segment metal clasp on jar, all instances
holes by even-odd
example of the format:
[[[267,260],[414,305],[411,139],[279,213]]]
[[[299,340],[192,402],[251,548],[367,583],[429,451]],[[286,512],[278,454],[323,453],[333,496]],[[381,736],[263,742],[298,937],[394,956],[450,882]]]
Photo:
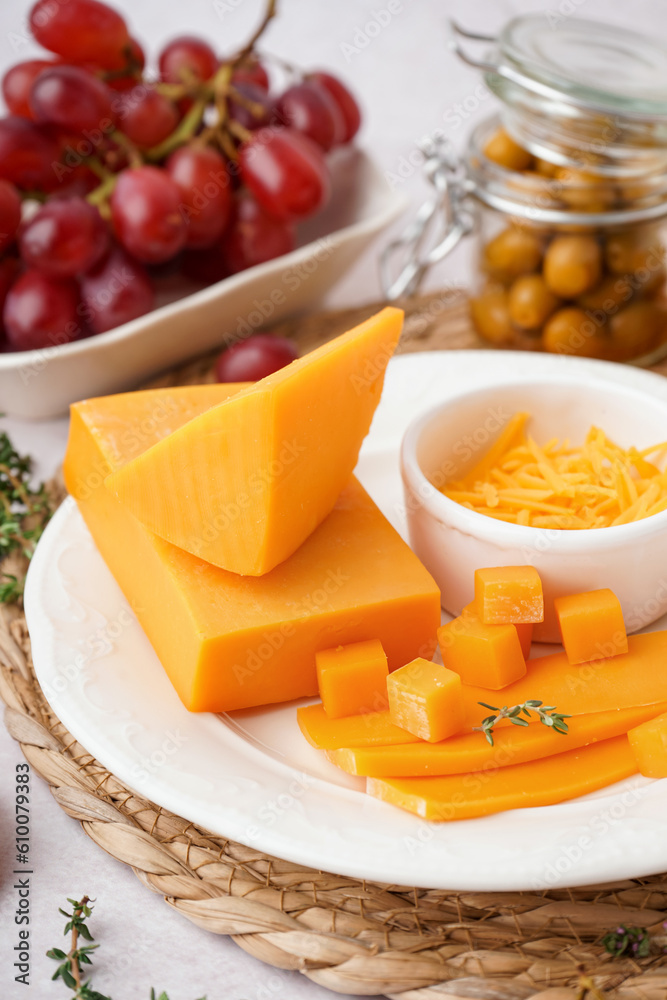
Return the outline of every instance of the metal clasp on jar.
[[[474,223],[472,205],[468,202],[473,186],[462,163],[447,140],[440,139],[427,141],[420,147],[425,156],[424,173],[435,189],[433,196],[424,203],[402,235],[389,243],[382,253],[380,261],[381,282],[385,296],[390,301],[415,293],[428,270],[450,253],[463,237],[472,231]]]

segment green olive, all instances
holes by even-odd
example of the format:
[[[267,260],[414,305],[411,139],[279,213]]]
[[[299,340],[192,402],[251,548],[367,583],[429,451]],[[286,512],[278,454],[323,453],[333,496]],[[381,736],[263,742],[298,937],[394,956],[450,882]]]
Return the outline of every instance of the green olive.
[[[614,233],[608,236],[605,242],[604,254],[605,262],[609,270],[616,274],[633,274],[641,269],[651,272],[661,269],[665,259],[665,248],[655,228],[636,228]]]
[[[509,311],[507,291],[503,287],[490,286],[481,292],[479,296],[470,299],[471,319],[479,334],[486,340],[495,344],[504,344],[511,343],[514,337]]]
[[[491,276],[502,281],[511,281],[518,276],[536,271],[540,265],[542,258],[542,243],[535,234],[524,228],[510,226],[495,237],[484,247],[483,260],[484,266]]]
[[[637,300],[613,316],[609,325],[614,360],[631,360],[649,352],[659,341],[665,330],[667,318],[664,311],[654,302],[646,300]]]
[[[532,330],[539,329],[558,305],[560,300],[549,290],[541,274],[523,275],[516,279],[509,291],[509,311],[512,322],[523,329]]]
[[[563,298],[575,297],[593,288],[598,282],[601,276],[602,266],[600,246],[595,238],[589,235],[562,235],[553,239],[545,253],[543,273],[548,287],[557,295]]]
[[[501,166],[509,170],[516,171],[527,169],[532,165],[533,158],[530,153],[514,141],[504,129],[498,129],[489,139],[486,143],[483,150],[486,157]]]
[[[646,270],[639,268],[635,274],[635,279],[639,284],[638,291],[642,294],[649,296],[653,296],[663,290],[667,276],[667,269],[662,265],[653,269],[647,268]]]
[[[535,158],[535,171],[542,176],[548,178],[555,178],[559,170],[561,169],[558,165],[541,158]]]
[[[603,332],[596,324],[582,309],[575,307],[565,307],[552,315],[545,325],[542,335],[542,347],[546,352],[599,358],[605,357],[608,351],[607,340]]]
[[[619,307],[628,302],[634,294],[634,290],[627,276],[605,275],[600,282],[588,291],[578,296],[577,302],[582,308],[592,310],[600,310],[611,315],[615,313]]]
[[[552,180],[532,170],[527,170],[517,174],[508,181],[508,187],[520,193],[523,199],[530,201],[533,207],[540,209],[552,209],[560,206],[560,200],[558,188]]]
[[[599,213],[604,212],[613,205],[617,198],[617,191],[604,176],[582,169],[562,167],[557,170],[555,177],[559,183],[559,193],[561,198],[571,210],[590,213]]]

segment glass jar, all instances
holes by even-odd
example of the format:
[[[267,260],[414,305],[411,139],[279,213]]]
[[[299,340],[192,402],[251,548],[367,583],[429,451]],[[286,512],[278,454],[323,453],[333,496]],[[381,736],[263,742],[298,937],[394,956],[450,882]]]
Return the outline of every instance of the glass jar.
[[[469,311],[477,333],[489,344],[647,364],[667,355],[667,50],[642,35],[575,18],[552,27],[542,14],[511,20],[482,61],[473,60],[456,41],[455,49],[468,62],[483,69],[488,87],[504,102],[501,111],[476,127],[462,159],[454,162],[450,149],[433,145],[427,165],[437,193],[404,236],[387,249],[384,260],[385,288],[390,298],[415,291],[424,273],[465,235],[474,231],[476,242]],[[398,250],[409,258],[398,278],[389,278],[390,263]],[[423,248],[435,218],[444,230],[426,253]]]

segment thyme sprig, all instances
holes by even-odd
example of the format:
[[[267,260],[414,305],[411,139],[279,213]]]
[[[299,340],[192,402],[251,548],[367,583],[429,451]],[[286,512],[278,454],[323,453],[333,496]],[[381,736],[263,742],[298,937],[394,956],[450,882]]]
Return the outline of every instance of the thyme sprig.
[[[91,953],[100,945],[92,943],[94,939],[87,922],[92,913],[93,908],[87,895],[80,900],[67,898],[72,907],[72,913],[59,909],[60,913],[68,919],[63,932],[71,935],[70,948],[67,953],[59,948],[50,949],[46,954],[50,958],[60,963],[51,980],[61,979],[72,992],[71,1000],[111,1000],[113,999],[95,990],[90,980],[84,980],[83,967],[92,965]],[[151,988],[150,1000],[170,1000],[166,992],[157,993]],[[82,945],[78,943],[81,939],[91,943]],[[204,996],[199,1000],[207,1000]]]
[[[52,512],[52,504],[46,488],[43,484],[34,489],[30,483],[31,459],[27,456],[21,456],[15,449],[6,432],[0,430],[0,565],[9,556],[22,556],[29,560]],[[19,599],[23,590],[24,574],[12,573],[0,568],[0,602],[8,603]]]
[[[473,731],[483,733],[490,745],[494,746],[493,732],[495,725],[503,719],[508,719],[513,724],[519,726],[528,726],[532,718],[531,713],[535,713],[542,724],[553,729],[555,733],[568,734],[568,725],[564,720],[572,716],[556,712],[554,706],[545,705],[539,700],[528,700],[523,703],[509,707],[505,706],[501,708],[478,701],[481,706],[490,710],[494,713],[483,720],[480,726],[473,727]]]
[[[79,937],[91,943],[94,939],[85,921],[91,916],[92,906],[88,905],[90,901],[87,895],[79,901],[67,898],[72,907],[71,914],[59,907],[59,912],[68,919],[63,934],[71,934],[70,950],[66,953],[57,947],[46,952],[47,956],[60,963],[51,980],[61,979],[72,991],[76,1000],[111,1000],[92,988],[90,980],[83,981],[82,966],[92,964],[91,954],[98,946],[97,944],[79,945]]]

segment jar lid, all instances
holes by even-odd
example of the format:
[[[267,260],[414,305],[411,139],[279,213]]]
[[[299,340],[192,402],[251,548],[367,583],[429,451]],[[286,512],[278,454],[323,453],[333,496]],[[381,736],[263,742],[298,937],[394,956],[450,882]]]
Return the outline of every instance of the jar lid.
[[[495,42],[491,52],[481,61],[470,58],[456,43],[455,47],[463,59],[484,70],[487,85],[505,103],[507,128],[534,154],[564,164],[587,162],[603,172],[639,173],[666,160],[667,152],[667,45],[633,30],[574,17],[543,15],[525,15],[512,19],[494,40],[455,29],[462,36]]]

